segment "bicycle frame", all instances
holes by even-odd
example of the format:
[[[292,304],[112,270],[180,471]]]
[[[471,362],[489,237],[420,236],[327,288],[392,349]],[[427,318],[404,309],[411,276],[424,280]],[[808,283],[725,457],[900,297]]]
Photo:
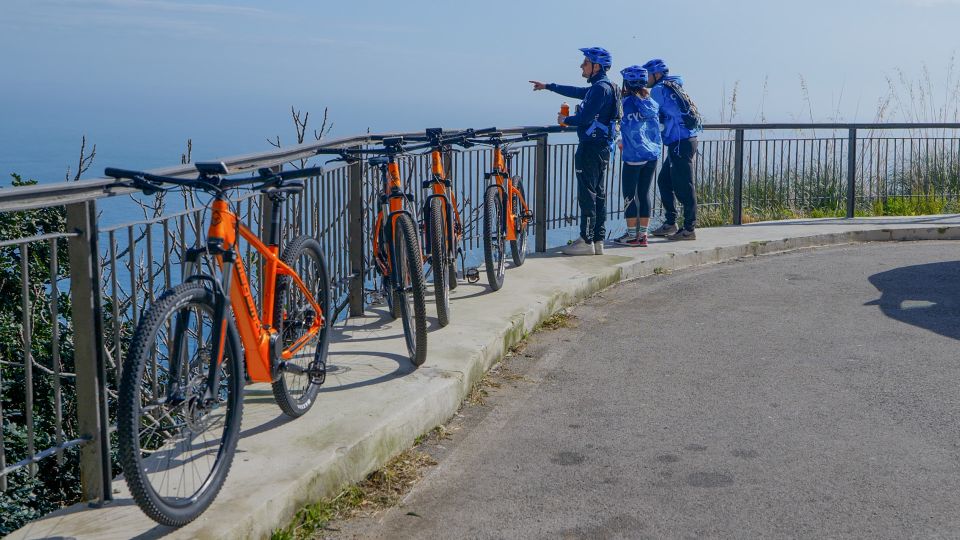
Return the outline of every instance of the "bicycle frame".
[[[392,243],[392,233],[397,217],[401,214],[408,214],[413,220],[414,216],[405,208],[405,201],[411,198],[404,192],[398,164],[393,154],[388,154],[388,164],[380,167],[383,181],[380,199],[380,206],[375,223],[373,233],[373,248],[374,260],[381,274],[385,276],[392,275],[393,256],[380,242],[386,219],[388,225],[386,231],[390,235],[387,244]],[[401,287],[401,283],[396,286]]]
[[[451,185],[445,174],[441,150],[435,147],[431,152],[431,178],[424,182],[424,187],[431,188],[431,193],[424,202],[425,215],[432,199],[440,197],[443,201],[443,218],[446,225],[446,241],[452,256],[456,256],[454,249],[462,238],[463,234],[460,215],[455,196],[452,189],[447,190]],[[430,242],[424,242],[425,247]]]
[[[500,145],[494,144],[493,169],[488,176],[495,180],[495,184],[491,184],[490,187],[496,186],[500,191],[504,201],[504,217],[505,239],[509,241],[517,241],[516,228],[516,219],[518,219],[509,203],[515,195],[520,202],[524,216],[529,214],[529,209],[521,192],[514,186],[507,162]],[[525,225],[529,223],[529,218],[520,218]]]
[[[223,321],[218,336],[213,342],[211,362],[219,366],[222,361],[227,333],[226,290],[233,312],[233,318],[243,346],[247,371],[252,382],[272,382],[276,373],[275,365],[282,359],[287,360],[304,347],[326,323],[322,309],[297,272],[279,259],[279,214],[277,201],[271,200],[271,222],[268,243],[264,243],[248,228],[240,222],[226,200],[218,197],[212,204],[212,213],[207,235],[206,249],[189,250],[186,272],[188,282],[203,279],[216,281],[209,277],[195,274],[201,254],[208,253],[214,255],[223,276],[218,288],[214,320]],[[277,276],[288,276],[304,294],[316,314],[311,326],[305,335],[278,354],[273,350],[278,331],[273,316]],[[236,256],[237,234],[250,244],[264,259],[264,275],[261,298],[262,316],[258,313],[242,258]],[[213,376],[209,378],[208,391],[213,392],[218,385],[219,371],[211,365]],[[178,334],[185,325],[178,320]],[[177,334],[175,343],[182,344]],[[173,355],[175,361],[180,355]]]

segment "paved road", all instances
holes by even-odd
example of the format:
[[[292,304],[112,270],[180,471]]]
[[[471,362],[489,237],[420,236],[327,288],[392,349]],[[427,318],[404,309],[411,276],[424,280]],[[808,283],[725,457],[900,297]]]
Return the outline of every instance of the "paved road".
[[[960,278],[960,245],[945,242],[848,246],[766,257],[643,279],[613,288],[575,309],[576,327],[543,334],[530,345],[524,369],[531,382],[504,389],[442,451],[440,462],[395,510],[361,524],[345,524],[344,534],[388,538],[519,538],[856,537],[861,538],[960,537]]]

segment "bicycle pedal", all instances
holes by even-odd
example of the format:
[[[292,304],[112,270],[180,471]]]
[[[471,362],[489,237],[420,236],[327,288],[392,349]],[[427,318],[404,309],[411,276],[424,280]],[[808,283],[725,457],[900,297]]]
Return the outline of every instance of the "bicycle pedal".
[[[468,283],[475,283],[479,282],[480,278],[479,268],[473,267],[475,268],[468,268],[464,270],[465,277]]]
[[[308,366],[307,371],[311,384],[322,385],[324,384],[326,377],[327,370],[324,362],[318,362],[314,361]]]

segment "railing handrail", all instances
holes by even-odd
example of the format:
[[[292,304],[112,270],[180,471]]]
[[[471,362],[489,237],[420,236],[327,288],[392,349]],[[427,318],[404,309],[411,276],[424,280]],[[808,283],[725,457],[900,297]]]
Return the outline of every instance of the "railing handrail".
[[[107,197],[134,193],[139,190],[124,186],[115,178],[102,178],[41,184],[0,189],[0,212],[18,211],[90,201]],[[217,160],[225,163],[232,173],[248,171],[261,167],[268,167],[316,156],[318,149],[368,144],[386,137],[401,136],[407,137],[422,136],[424,131],[368,134],[307,143],[270,151],[221,158]],[[192,164],[174,166],[149,170],[152,174],[178,177],[193,176],[197,172]],[[557,132],[565,130],[555,126],[527,126],[500,129],[502,133],[513,134],[528,132]]]
[[[136,189],[120,186],[117,180],[110,178],[97,178],[73,182],[61,182],[0,189],[0,212],[24,210],[89,201],[112,196],[136,193]],[[299,159],[314,157],[318,149],[371,143],[383,138],[393,136],[422,136],[422,131],[376,134],[368,134],[307,143],[270,151],[220,158],[232,172],[240,172],[277,165]],[[960,123],[756,123],[752,124],[706,124],[703,129],[713,131],[736,131],[824,129],[846,130],[859,129],[960,129]],[[534,134],[568,132],[573,129],[556,126],[519,126],[500,129],[505,134],[529,133]],[[155,174],[174,176],[192,176],[197,172],[192,165],[179,165],[148,171]]]
[[[835,130],[863,129],[865,130],[876,129],[880,130],[893,129],[960,129],[960,123],[907,123],[900,122],[896,123],[753,123],[731,124],[704,124],[704,130],[743,130],[747,131],[778,130],[826,129]]]

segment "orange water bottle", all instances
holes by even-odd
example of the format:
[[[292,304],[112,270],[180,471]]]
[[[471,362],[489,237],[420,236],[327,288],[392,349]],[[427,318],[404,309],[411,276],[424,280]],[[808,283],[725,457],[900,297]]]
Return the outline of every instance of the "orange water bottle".
[[[570,110],[569,104],[567,102],[563,102],[561,105],[560,110],[560,114],[565,117],[569,116]],[[567,125],[561,122],[560,125],[562,127],[567,127]]]

